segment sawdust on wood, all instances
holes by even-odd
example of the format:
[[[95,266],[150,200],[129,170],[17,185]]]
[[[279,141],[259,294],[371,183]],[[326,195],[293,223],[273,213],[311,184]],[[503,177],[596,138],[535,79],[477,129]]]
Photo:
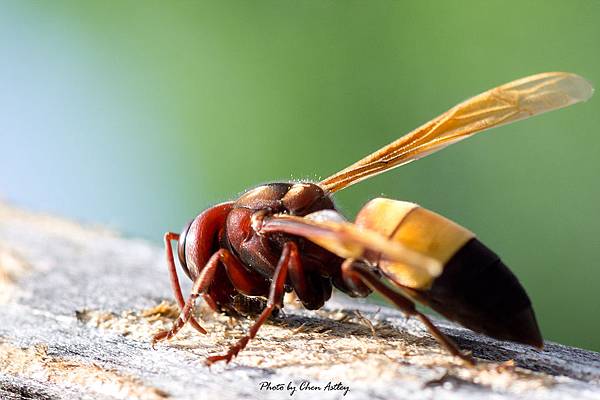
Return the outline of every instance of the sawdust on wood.
[[[480,361],[475,368],[468,367],[460,360],[448,355],[431,337],[417,337],[400,331],[385,319],[369,320],[354,310],[322,310],[315,311],[315,316],[305,315],[285,315],[268,321],[235,360],[237,364],[275,369],[292,375],[301,371],[304,375],[323,380],[371,381],[375,379],[383,383],[401,379],[422,383],[423,377],[417,371],[404,369],[401,365],[412,364],[430,370],[434,376],[425,386],[443,386],[472,385],[516,393],[534,390],[548,390],[555,382],[553,377],[516,367],[511,361],[502,364]],[[198,306],[198,321],[209,332],[203,336],[187,325],[170,342],[160,342],[157,346],[158,352],[162,346],[195,354],[201,364],[207,356],[225,353],[229,346],[246,334],[251,323],[250,319],[236,320],[213,312],[206,306]],[[80,320],[95,327],[149,343],[153,334],[169,328],[180,312],[176,304],[164,301],[156,306],[149,309],[127,311],[119,315],[97,310],[86,310],[78,314]]]
[[[49,356],[47,347],[42,344],[24,348],[20,348],[5,342],[0,342],[0,373],[32,379],[42,382],[46,382],[113,397],[119,399],[136,399],[163,400],[168,398],[167,394],[156,388],[145,385],[135,377],[104,368],[96,364],[83,363],[77,360],[60,357]]]

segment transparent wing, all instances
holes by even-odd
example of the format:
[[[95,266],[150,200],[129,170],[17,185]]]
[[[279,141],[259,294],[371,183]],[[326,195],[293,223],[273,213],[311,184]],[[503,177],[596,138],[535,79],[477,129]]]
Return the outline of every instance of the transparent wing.
[[[404,263],[411,268],[419,269],[420,274],[424,272],[431,277],[436,277],[441,274],[443,267],[439,261],[410,249],[398,242],[394,242],[374,231],[358,227],[354,224],[339,220],[328,220],[320,218],[324,212],[317,212],[318,217],[312,220],[310,216],[300,217],[281,214],[265,217],[262,223],[261,232],[280,232],[303,237],[343,258],[363,259],[366,252],[371,251],[377,253],[388,260]]]
[[[482,131],[590,99],[593,93],[593,87],[583,78],[574,74],[562,72],[549,72],[526,77],[495,88],[460,103],[443,114],[404,136],[352,165],[320,182],[320,186],[330,192],[334,192],[375,175],[418,159]]]

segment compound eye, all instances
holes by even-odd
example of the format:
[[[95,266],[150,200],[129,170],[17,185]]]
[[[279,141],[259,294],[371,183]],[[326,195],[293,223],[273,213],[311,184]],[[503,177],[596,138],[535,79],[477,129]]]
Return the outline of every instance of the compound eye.
[[[185,254],[185,246],[186,242],[187,234],[190,228],[190,227],[194,220],[187,223],[181,233],[179,238],[177,251],[179,260],[183,270],[188,277],[192,280],[189,270],[187,266]]]

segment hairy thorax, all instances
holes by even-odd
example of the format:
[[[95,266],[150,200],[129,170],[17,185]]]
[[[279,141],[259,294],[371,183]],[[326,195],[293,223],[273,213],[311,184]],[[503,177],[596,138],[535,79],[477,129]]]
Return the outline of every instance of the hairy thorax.
[[[341,259],[328,251],[303,238],[291,236],[283,233],[271,234],[264,236],[255,231],[252,225],[253,217],[281,213],[302,216],[325,209],[336,210],[332,198],[318,186],[311,183],[270,183],[252,189],[245,193],[235,202],[226,222],[226,234],[227,244],[231,251],[238,256],[243,263],[266,277],[272,277],[274,271],[280,256],[283,244],[292,239],[297,245],[300,251],[303,266],[306,271],[315,272],[324,277],[329,277],[340,265]]]

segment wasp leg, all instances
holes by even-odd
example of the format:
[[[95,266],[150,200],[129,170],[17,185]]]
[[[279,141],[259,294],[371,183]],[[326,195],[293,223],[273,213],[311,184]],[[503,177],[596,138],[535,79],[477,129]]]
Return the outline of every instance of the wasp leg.
[[[243,349],[245,348],[250,339],[254,338],[257,332],[262,325],[269,317],[272,313],[274,309],[282,304],[288,268],[291,264],[300,262],[298,251],[296,244],[292,242],[288,242],[283,246],[283,250],[276,267],[270,288],[267,305],[258,318],[251,327],[248,333],[244,336],[235,344],[231,346],[226,354],[208,357],[206,362],[209,366],[215,362],[223,360],[227,363]]]
[[[306,309],[311,310],[316,310],[322,307],[327,300],[331,297],[332,289],[331,280],[322,276],[316,272],[307,271],[301,262],[294,262],[290,264],[288,272],[289,282],[298,298]]]
[[[236,308],[236,305],[230,306],[238,300],[243,299],[241,303],[236,304],[241,307],[244,301],[249,301],[254,300],[254,296],[258,296],[265,298],[268,296],[270,284],[269,280],[259,274],[248,269],[238,260],[232,252],[227,249],[220,249],[218,252],[220,258],[219,260],[223,268],[226,275],[217,275],[217,279],[227,280],[233,287],[233,293],[227,294],[227,300],[211,289],[206,293],[201,295],[213,311],[220,312],[224,311],[233,316],[237,314],[246,315],[241,309]],[[217,298],[221,300],[219,304]],[[220,290],[216,288],[217,293]],[[259,308],[261,311],[264,307]],[[216,298],[212,298],[213,294]]]
[[[167,232],[164,237],[167,263],[169,270],[171,286],[180,309],[184,308],[185,304],[180,285],[175,264],[171,245],[170,241],[174,240],[178,241],[180,235],[172,232]],[[190,319],[190,324],[199,332],[203,334],[207,333],[205,329],[191,316]]]
[[[268,281],[257,274],[253,274],[247,271],[235,258],[228,249],[220,249],[213,254],[194,283],[189,297],[187,302],[183,303],[183,298],[176,274],[171,276],[171,281],[179,304],[182,309],[179,316],[170,331],[164,331],[160,332],[153,337],[152,343],[153,345],[158,341],[172,338],[189,320],[192,324],[193,318],[192,314],[195,301],[199,295],[206,295],[202,297],[209,301],[209,305],[216,310],[217,305],[207,293],[216,271],[219,266],[223,265],[228,276],[234,287],[242,293],[250,296],[259,295],[267,295],[269,286]],[[174,269],[174,263],[171,264],[173,257],[171,252],[170,255],[169,264],[172,266],[170,270]],[[204,329],[198,325],[203,333],[207,333]],[[179,303],[178,292],[181,297],[181,303]]]
[[[219,260],[221,256],[221,250],[220,250],[213,254],[193,284],[190,296],[185,303],[177,319],[169,331],[162,331],[153,336],[152,343],[153,348],[156,342],[166,339],[170,339],[191,319],[195,302],[195,301],[199,295],[207,290],[213,280],[216,270],[219,265]]]
[[[414,303],[399,293],[393,290],[383,283],[377,275],[376,275],[365,266],[358,263],[355,263],[353,259],[346,259],[342,265],[342,273],[350,286],[352,282],[350,278],[359,278],[367,285],[388,299],[409,316],[416,316],[425,325],[428,330],[443,347],[453,355],[458,357],[471,365],[475,365],[474,359],[468,355],[462,353],[454,342],[443,333],[430,321],[428,317],[416,310]]]
[[[225,269],[230,281],[236,290],[242,294],[248,296],[266,296],[269,292],[269,288],[270,284],[268,280],[263,277],[258,273],[252,272],[242,265],[234,255],[228,249],[219,249],[220,260]]]

